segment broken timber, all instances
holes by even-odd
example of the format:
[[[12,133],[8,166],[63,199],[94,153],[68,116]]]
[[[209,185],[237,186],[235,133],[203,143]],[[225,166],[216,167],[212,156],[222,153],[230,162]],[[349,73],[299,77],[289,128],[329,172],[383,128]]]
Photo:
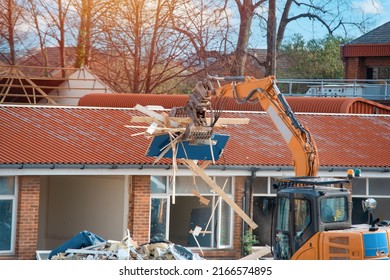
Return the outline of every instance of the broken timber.
[[[231,206],[236,213],[253,229],[255,229],[258,227],[256,223],[254,223],[252,219],[230,198],[203,170],[193,161],[191,160],[182,160],[180,161],[187,165],[190,169],[202,178],[212,189],[215,192],[230,206]]]
[[[179,131],[191,122],[191,118],[184,117],[169,117],[165,114],[160,114],[138,104],[134,108],[150,117],[133,117],[131,122],[144,122],[152,124],[148,127],[143,126],[138,128],[148,128],[144,135],[155,136],[147,152],[147,156],[157,156],[157,160],[165,157],[171,145],[171,153],[166,156],[172,158],[174,167],[173,181],[175,182],[175,177],[177,165],[177,161],[179,161],[191,169],[196,174],[202,178],[210,187],[217,194],[253,229],[257,228],[257,224],[221,189],[205,172],[204,170],[208,165],[208,163],[204,163],[201,167],[195,163],[194,158],[188,157],[188,153],[186,151],[190,146],[184,147],[185,142],[179,140],[180,136],[173,139],[172,136],[172,132]],[[221,126],[227,124],[247,124],[250,119],[222,118],[218,118],[217,126]],[[213,137],[217,137],[218,141],[217,142],[221,149],[216,151],[218,156],[222,151],[228,138],[228,135],[221,135],[213,134]],[[210,151],[213,162],[215,161],[213,146],[210,138]],[[166,140],[161,141],[161,134],[169,134]],[[202,144],[196,148],[196,153],[199,154]],[[173,182],[173,204],[174,202],[175,184]],[[136,128],[136,126],[126,126],[132,128]],[[199,199],[201,196],[194,193]],[[150,152],[152,148],[154,148],[154,152]],[[182,147],[181,155],[179,155],[180,151]],[[208,159],[205,156],[203,160]],[[170,146],[167,142],[166,141],[170,142]],[[133,135],[139,135],[138,133]]]
[[[217,122],[216,123],[217,127],[218,125],[237,124],[248,124],[250,119],[246,118],[219,118]],[[131,120],[131,122],[140,122],[151,123],[155,121],[156,120],[152,117],[137,116],[133,116]],[[191,122],[191,118],[187,117],[170,117],[169,119],[175,124],[187,124]],[[210,118],[206,118],[206,122],[210,122]],[[178,127],[174,125],[173,127]]]
[[[210,200],[207,199],[202,196],[201,195],[200,193],[194,190],[192,190],[192,194],[197,197],[199,198],[200,203],[201,203],[207,206],[209,204]]]
[[[256,260],[261,258],[271,253],[271,248],[268,246],[264,246],[266,247],[261,247],[253,252],[253,253],[246,256],[240,259],[241,260]]]

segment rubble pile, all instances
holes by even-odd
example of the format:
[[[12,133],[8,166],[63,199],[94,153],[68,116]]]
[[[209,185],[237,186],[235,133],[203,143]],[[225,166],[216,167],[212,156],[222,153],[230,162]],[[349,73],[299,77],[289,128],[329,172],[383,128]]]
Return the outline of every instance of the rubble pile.
[[[155,241],[138,246],[128,235],[121,241],[114,241],[110,240],[106,241],[99,238],[94,240],[94,244],[86,247],[76,244],[82,244],[66,242],[66,246],[62,245],[60,249],[52,250],[52,256],[48,259],[55,260],[198,260],[202,259],[199,255],[180,245],[178,245],[168,241]]]

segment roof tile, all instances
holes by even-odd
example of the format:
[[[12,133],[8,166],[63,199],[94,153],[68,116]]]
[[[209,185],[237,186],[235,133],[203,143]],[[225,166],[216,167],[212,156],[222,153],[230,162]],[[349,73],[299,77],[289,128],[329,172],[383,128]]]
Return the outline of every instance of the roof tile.
[[[390,43],[390,21],[376,28],[365,34],[350,42],[349,44],[386,44]]]
[[[68,107],[12,106],[2,105],[0,109],[0,165],[23,164],[94,164],[98,165],[111,164],[153,164],[154,158],[145,156],[150,141],[142,136],[131,136],[141,130],[124,127],[130,123],[131,117],[143,114],[133,109]],[[390,167],[390,115],[362,115],[297,113],[297,117],[311,132],[317,144],[321,166],[342,167]],[[221,117],[250,118],[249,125],[229,125],[225,131],[230,137],[222,157],[217,161],[218,165],[271,166],[291,166],[292,158],[289,150],[268,116],[263,112],[228,111],[223,113]],[[159,164],[171,163],[171,159],[162,159]]]

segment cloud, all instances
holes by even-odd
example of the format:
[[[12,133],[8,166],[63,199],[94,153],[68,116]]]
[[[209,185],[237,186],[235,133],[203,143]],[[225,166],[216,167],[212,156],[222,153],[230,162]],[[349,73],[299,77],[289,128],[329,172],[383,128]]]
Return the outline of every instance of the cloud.
[[[364,1],[354,2],[353,4],[355,7],[362,11],[362,13],[367,14],[377,14],[375,15],[381,14],[384,12],[384,8],[383,7],[381,1],[377,0],[362,0]]]

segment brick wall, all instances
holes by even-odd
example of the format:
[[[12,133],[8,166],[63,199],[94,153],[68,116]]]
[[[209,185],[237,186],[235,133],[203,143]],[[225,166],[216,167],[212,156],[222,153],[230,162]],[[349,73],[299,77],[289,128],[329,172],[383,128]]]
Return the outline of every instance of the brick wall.
[[[149,241],[150,203],[150,176],[144,175],[146,176],[132,176],[130,181],[131,181],[129,188],[129,211],[128,218],[129,216],[128,226],[132,239],[139,244],[146,243]]]
[[[235,213],[234,218],[234,243],[235,255],[235,259],[239,258],[243,255],[241,254],[242,240],[243,220],[240,216]],[[242,209],[244,208],[243,207],[242,203],[244,195],[245,189],[245,185],[246,177],[235,177],[235,203]]]
[[[365,66],[370,67],[377,67],[390,66],[390,56],[388,57],[366,57],[365,60]]]
[[[344,75],[345,79],[367,79],[367,68],[377,67],[384,66],[390,66],[390,57],[348,57],[344,59]]]
[[[17,259],[22,260],[35,259],[36,249],[37,251],[38,227],[40,181],[40,176],[24,176],[19,178],[18,204],[17,217],[16,240],[15,251],[15,255],[9,256],[2,256],[0,259]]]
[[[350,57],[345,59],[345,61],[344,74],[346,79],[366,79],[366,67],[364,62],[364,58],[354,57]]]

